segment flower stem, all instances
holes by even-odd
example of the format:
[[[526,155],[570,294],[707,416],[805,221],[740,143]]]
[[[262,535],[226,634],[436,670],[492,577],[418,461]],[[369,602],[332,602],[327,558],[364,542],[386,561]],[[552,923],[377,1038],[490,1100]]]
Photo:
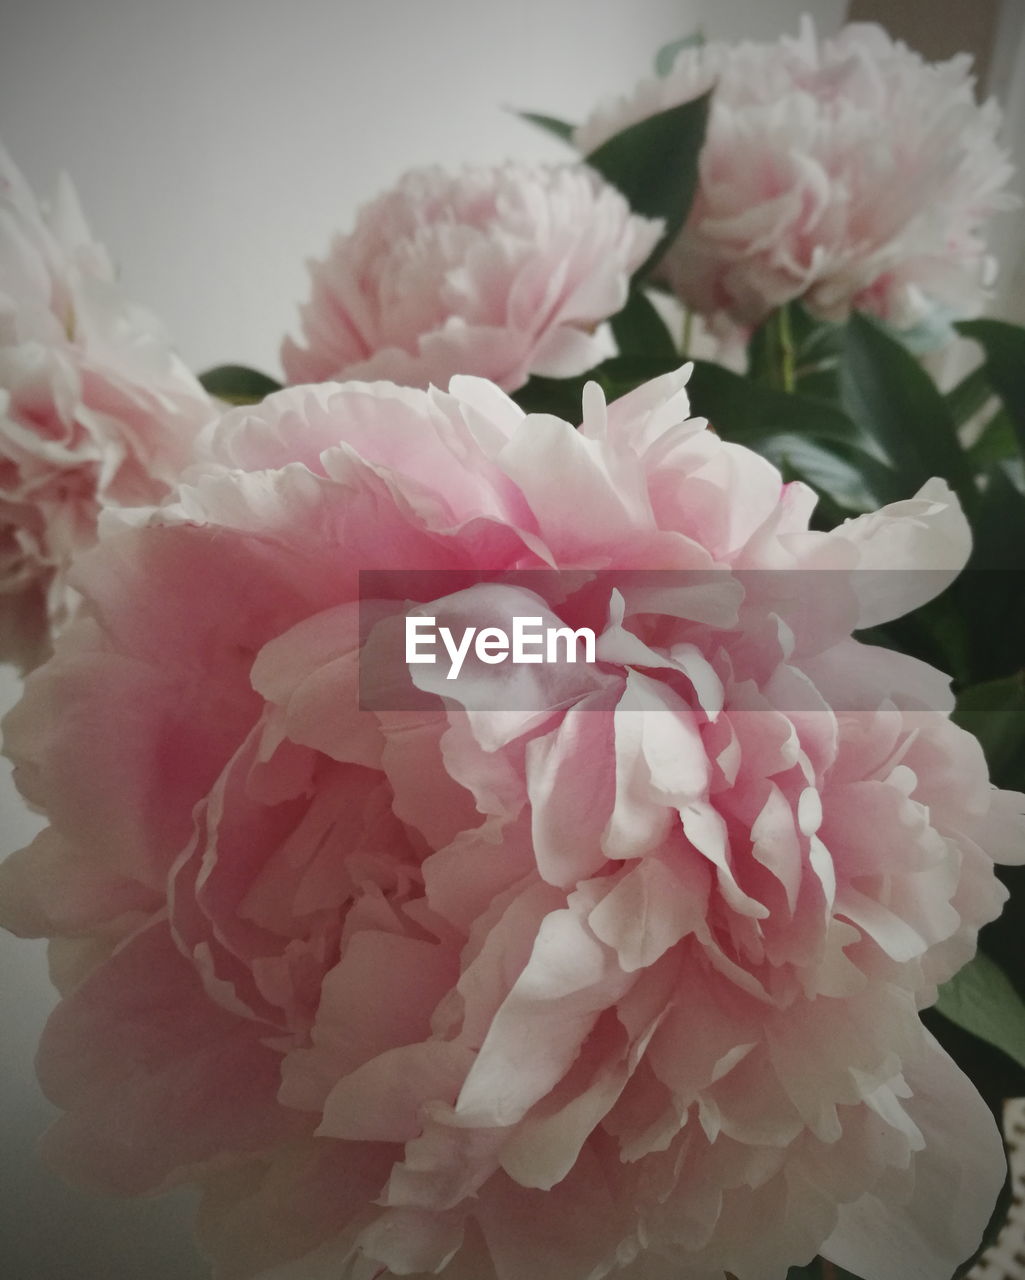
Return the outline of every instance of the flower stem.
[[[780,383],[784,391],[793,392],[796,388],[795,365],[795,353],[791,323],[790,309],[788,304],[783,304],[775,314]]]
[[[689,354],[692,339],[693,321],[693,311],[689,308],[685,308],[681,336],[681,354],[686,358]]]

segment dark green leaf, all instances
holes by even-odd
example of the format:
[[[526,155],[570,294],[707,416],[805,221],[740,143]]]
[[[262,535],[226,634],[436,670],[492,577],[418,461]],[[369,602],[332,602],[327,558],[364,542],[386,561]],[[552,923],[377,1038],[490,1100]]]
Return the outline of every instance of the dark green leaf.
[[[543,114],[528,112],[516,112],[520,117],[547,132],[554,135],[564,141],[571,142],[576,126],[554,117]]]
[[[945,399],[916,359],[877,323],[855,312],[847,323],[840,369],[841,401],[849,416],[875,438],[893,463],[902,483],[904,498],[912,495],[932,476],[944,477],[968,504],[972,495],[972,474],[968,459],[958,440],[953,418]]]
[[[955,584],[955,599],[959,611],[968,622],[971,661],[967,679],[973,684],[1017,673],[1025,664],[1025,496],[1013,481],[1010,463],[998,463],[986,472],[972,512],[972,551],[968,565]]]
[[[711,94],[703,96],[648,117],[610,138],[586,157],[587,162],[622,192],[635,212],[650,218],[662,218],[665,223],[664,235],[638,274],[643,274],[653,267],[686,220],[697,187],[698,159],[704,140]]]
[[[977,468],[984,469],[994,463],[1016,458],[1018,451],[1018,446],[1012,422],[1006,410],[1001,407],[993,416],[985,426],[973,445],[968,450],[970,457]]]
[[[892,489],[896,478],[884,465],[847,442],[823,441],[793,433],[781,433],[763,436],[751,446],[792,478],[802,480],[818,492],[827,496],[846,514],[872,511],[885,501],[879,494]]]
[[[617,398],[644,383],[679,369],[685,362],[675,350],[672,354],[660,355],[649,355],[635,354],[613,357],[596,368],[589,376],[600,382],[609,399]]]
[[[842,352],[844,336],[844,325],[816,319],[799,303],[791,303],[790,307],[794,340],[799,369],[801,365],[813,364],[827,360],[838,360]]]
[[[979,570],[1006,570],[1025,571],[1025,494],[1016,481],[1021,478],[1012,460],[992,464],[985,474],[973,521],[973,546],[970,567]]]
[[[636,355],[662,357],[676,360],[679,364],[680,359],[671,335],[658,311],[641,288],[635,287],[631,292],[626,305],[610,322],[621,355]]]
[[[1025,935],[1025,865],[998,867],[998,876],[1010,893],[1001,915],[980,931],[979,946],[997,963],[1014,986],[1019,996],[1025,999],[1025,950],[1022,946],[1022,939]],[[996,1097],[1001,1103],[1005,1098],[1025,1096],[1025,1070],[1000,1051],[973,1037],[971,1041],[974,1059],[988,1071],[990,1090],[987,1097]],[[968,1071],[978,1088],[982,1074],[968,1055],[962,1054],[955,1059],[965,1069],[964,1059],[968,1058]]]
[[[545,413],[554,415],[576,425],[581,420],[583,387],[593,374],[589,373],[578,378],[556,379],[533,375],[527,383],[512,394],[512,398],[526,413]]]
[[[982,409],[993,394],[986,371],[984,366],[979,366],[967,375],[952,389],[946,393],[946,400],[950,414],[956,426],[960,427]]]
[[[968,687],[958,694],[954,720],[977,738],[983,748],[994,781],[1005,787],[1020,787],[1025,785],[1025,674],[1019,672],[1010,676]]]
[[[878,461],[884,461],[882,453],[851,418],[839,408],[805,397],[762,386],[717,364],[700,360],[694,362],[694,370],[689,385],[692,402],[698,414],[708,417],[716,429],[727,438],[737,443],[752,444],[764,436],[786,432],[858,447],[874,454]]]
[[[712,363],[697,361],[689,386],[693,411],[706,418],[725,439],[751,447],[795,477],[803,479],[845,513],[869,511],[900,496],[899,479],[879,455],[874,445],[840,409],[821,401],[763,386]]]
[[[210,369],[200,375],[199,381],[208,393],[232,405],[247,405],[261,402],[267,395],[281,389],[282,384],[262,372],[240,365],[222,365]]]
[[[801,395],[837,406],[840,404],[839,376],[839,362],[833,359],[814,366],[799,367],[796,371],[796,389]]]
[[[985,369],[991,385],[1003,401],[1013,424],[1022,454],[1025,455],[1025,328],[1003,321],[991,319],[980,319],[958,323],[955,327],[961,334],[976,341],[982,346],[985,356]]]
[[[1000,1049],[1020,1065],[1025,1067],[1025,1005],[1002,970],[985,953],[977,952],[976,956],[941,988],[936,1006],[940,1013],[958,1026]]]
[[[582,391],[587,382],[594,381],[600,385],[609,401],[616,399],[651,379],[679,369],[684,362],[675,351],[668,355],[633,354],[616,356],[575,378],[555,379],[533,375],[523,387],[512,393],[512,398],[528,413],[551,413],[573,423],[580,423]]]
[[[679,53],[686,49],[703,47],[706,42],[703,33],[699,30],[664,45],[657,51],[654,63],[656,74],[661,77],[665,77],[671,71]]]

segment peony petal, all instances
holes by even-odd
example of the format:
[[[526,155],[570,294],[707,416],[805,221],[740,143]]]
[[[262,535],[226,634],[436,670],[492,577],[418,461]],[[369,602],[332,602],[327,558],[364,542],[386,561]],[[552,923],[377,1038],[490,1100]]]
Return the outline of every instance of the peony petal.
[[[910,1204],[895,1204],[869,1194],[841,1208],[838,1226],[822,1248],[822,1254],[845,1269],[880,1280],[932,1280],[950,1275],[978,1246],[1006,1176],[1006,1160],[1000,1135],[992,1115],[969,1080],[933,1040],[909,1077],[913,1095],[906,1107],[925,1135],[927,1145],[915,1156],[915,1182]]]
[[[859,569],[854,573],[854,586],[860,602],[859,628],[879,625],[909,612],[941,593],[965,566],[971,549],[971,532],[958,500],[944,481],[932,478],[910,499],[887,506],[878,512],[849,520],[840,528],[844,537],[856,544],[860,553]]]
[[[171,941],[166,922],[158,921],[125,942],[106,963],[94,971],[54,1012],[44,1033],[37,1067],[46,1094],[67,1112],[45,1136],[44,1152],[66,1175],[88,1184],[128,1194],[157,1190],[224,1152],[249,1153],[303,1131],[303,1118],[275,1105],[281,1056],[262,1043],[271,1028],[225,1013],[207,999],[199,981]]]

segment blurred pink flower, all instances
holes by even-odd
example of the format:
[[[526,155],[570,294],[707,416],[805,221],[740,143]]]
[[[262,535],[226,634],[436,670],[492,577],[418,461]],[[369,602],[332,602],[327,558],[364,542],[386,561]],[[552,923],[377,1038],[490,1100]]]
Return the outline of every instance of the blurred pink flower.
[[[721,313],[742,324],[758,324],[771,309],[798,298],[819,318],[837,320],[853,309],[868,311],[903,329],[977,311],[996,272],[982,233],[992,213],[1018,203],[1004,190],[1013,170],[996,138],[1002,116],[995,101],[977,106],[968,54],[934,66],[872,24],[851,24],[833,38],[819,39],[807,17],[798,36],[767,44],[710,44],[681,50],[668,76],[643,81],[630,96],[601,106],[576,132],[576,144],[585,152],[640,119],[715,88],[697,195],[686,225],[663,261],[662,272],[688,306],[706,315]]]
[[[993,863],[1020,857],[1025,798],[992,789],[978,743],[951,723],[948,679],[910,658],[854,641],[852,629],[890,619],[942,588],[968,555],[967,525],[944,484],[828,533],[809,532],[812,492],[689,417],[683,370],[606,405],[596,384],[585,391],[583,426],[522,412],[490,382],[457,377],[448,393],[363,384],[293,387],[224,417],[213,436],[214,463],[141,526],[110,533],[73,571],[85,604],[5,724],[20,787],[52,824],[0,871],[4,923],[22,935],[47,935],[63,999],[45,1030],[38,1061],[43,1088],[64,1113],[45,1140],[50,1159],[70,1177],[126,1194],[196,1179],[205,1186],[200,1229],[224,1279],[325,1280],[442,1272],[452,1280],[710,1280],[778,1277],[819,1250],[873,1280],[941,1280],[976,1246],[1005,1173],[1001,1142],[986,1106],[918,1020],[1004,901]],[[395,642],[410,607],[453,621],[527,613],[595,628],[595,664],[474,669],[451,685],[432,667],[405,667]],[[366,570],[395,571],[396,590],[367,586]]]
[[[467,168],[452,176],[437,168],[409,172],[396,186],[360,210],[353,233],[335,238],[325,260],[311,264],[312,294],[301,313],[305,346],[286,340],[282,359],[289,382],[316,382],[334,378],[385,379],[412,386],[446,385],[453,374],[484,375],[508,391],[523,385],[532,373],[555,377],[579,375],[615,351],[600,325],[625,305],[630,276],[644,262],[658,238],[662,223],[632,215],[623,196],[595,174],[580,166],[526,166],[512,163],[492,168]]]
[[[0,635],[0,657],[31,665],[47,650],[49,630],[65,623],[71,603],[64,578],[72,556],[95,540],[98,515],[104,505],[140,506],[161,500],[190,456],[195,434],[214,415],[207,395],[171,351],[155,319],[122,296],[104,250],[91,239],[69,181],[62,180],[51,215],[46,218],[7,153],[0,146]]]

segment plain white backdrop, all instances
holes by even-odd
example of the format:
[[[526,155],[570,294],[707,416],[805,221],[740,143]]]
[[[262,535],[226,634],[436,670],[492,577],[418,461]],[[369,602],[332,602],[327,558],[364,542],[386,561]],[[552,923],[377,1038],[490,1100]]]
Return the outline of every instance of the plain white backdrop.
[[[118,260],[128,294],[160,314],[188,362],[196,368],[237,360],[278,372],[277,351],[306,287],[303,259],[322,252],[332,232],[349,226],[356,208],[413,165],[559,156],[562,148],[502,108],[525,107],[579,120],[601,96],[627,89],[649,66],[656,47],[701,25],[709,37],[772,37],[810,11],[824,32],[840,24],[844,0],[388,0],[75,0],[38,0],[0,9],[0,134],[38,193],[48,193],[61,168],[72,173],[95,233]],[[189,1241],[187,1196],[143,1205],[93,1200],[62,1185],[35,1162],[31,1148],[51,1114],[32,1077],[33,1049],[52,1001],[42,946],[0,937],[0,1275],[18,1280],[198,1280],[207,1273]],[[23,845],[36,826],[3,774],[0,783],[0,855]],[[1009,100],[1021,105],[1023,76],[1021,63],[1003,68]],[[13,672],[1,670],[0,701],[9,706],[18,688]]]
[[[199,365],[232,359],[276,369],[278,344],[306,287],[303,260],[324,248],[331,233],[348,225],[355,209],[411,166],[566,155],[562,146],[522,123],[502,107],[524,107],[579,120],[602,95],[626,89],[649,68],[655,47],[701,25],[709,36],[772,36],[811,10],[825,30],[837,26],[845,0],[468,0],[150,0],[38,0],[4,10],[0,116],[5,141],[36,189],[47,191],[61,168],[71,171],[95,230],[121,264],[127,288],[162,314],[187,361]]]

